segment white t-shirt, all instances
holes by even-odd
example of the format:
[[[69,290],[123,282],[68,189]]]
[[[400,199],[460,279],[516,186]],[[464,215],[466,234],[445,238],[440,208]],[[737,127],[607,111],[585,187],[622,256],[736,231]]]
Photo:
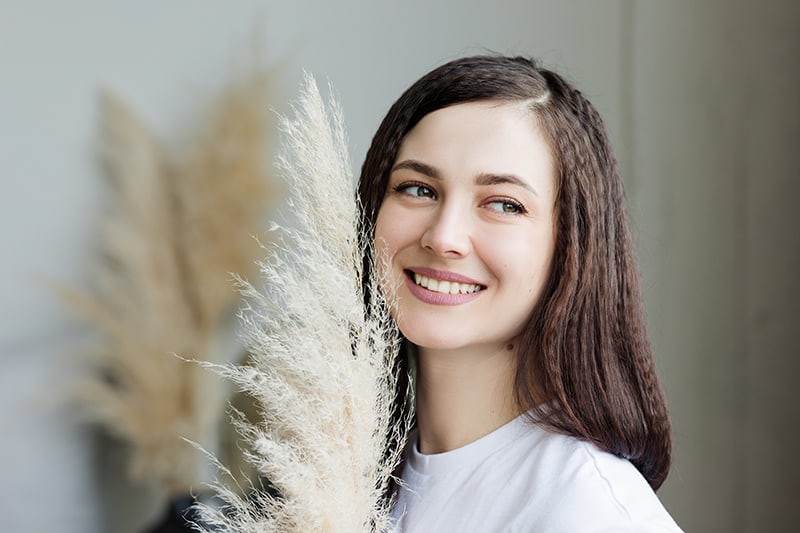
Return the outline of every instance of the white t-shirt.
[[[461,448],[444,453],[429,455],[419,454],[416,435],[412,434],[402,475],[404,483],[393,511],[393,519],[398,531],[405,533],[482,533],[505,532],[566,533],[681,532],[646,481],[632,464],[579,439],[550,432],[532,423],[523,415],[488,435]]]

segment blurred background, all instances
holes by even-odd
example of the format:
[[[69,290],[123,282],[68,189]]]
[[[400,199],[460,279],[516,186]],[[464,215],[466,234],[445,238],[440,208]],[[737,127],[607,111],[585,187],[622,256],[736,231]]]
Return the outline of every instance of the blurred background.
[[[412,81],[435,66],[459,56],[489,51],[538,57],[580,86],[605,117],[626,179],[631,219],[638,244],[651,334],[674,424],[674,467],[659,496],[686,532],[796,532],[796,511],[800,497],[800,404],[796,382],[799,375],[800,274],[800,4],[792,0],[606,1],[483,0],[386,2],[305,0],[283,1],[142,0],[138,2],[3,0],[0,5],[0,218],[0,363],[0,530],[12,532],[141,532],[159,518],[163,503],[152,484],[135,483],[126,474],[124,453],[64,405],[63,394],[77,370],[69,361],[93,334],[39,279],[52,279],[81,289],[92,286],[90,265],[106,193],[97,158],[99,88],[110,87],[128,101],[155,133],[172,132],[184,127],[207,94],[221,89],[238,59],[252,60],[270,71],[269,107],[287,113],[304,68],[332,86],[345,111],[354,176],[385,110]]]

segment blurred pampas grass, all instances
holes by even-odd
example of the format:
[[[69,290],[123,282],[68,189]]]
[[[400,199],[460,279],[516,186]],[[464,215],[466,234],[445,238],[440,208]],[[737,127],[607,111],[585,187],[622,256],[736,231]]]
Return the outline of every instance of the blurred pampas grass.
[[[91,292],[60,287],[61,294],[98,334],[98,342],[84,354],[89,373],[76,391],[84,413],[130,446],[130,474],[134,481],[157,482],[168,496],[185,493],[208,477],[203,474],[205,459],[182,439],[188,439],[215,450],[230,387],[215,375],[183,358],[222,362],[226,360],[216,344],[241,299],[232,284],[231,271],[244,276],[256,274],[254,263],[262,251],[253,236],[262,230],[269,206],[281,192],[266,170],[265,155],[269,142],[272,114],[268,110],[268,75],[257,69],[235,76],[194,127],[191,141],[180,151],[161,142],[120,98],[107,90],[100,95],[100,155],[108,185],[108,207],[100,225],[99,255],[93,266]]]
[[[242,314],[243,329],[254,360],[249,366],[217,365],[216,369],[256,399],[262,417],[254,423],[240,418],[237,426],[251,448],[247,458],[269,482],[269,490],[256,490],[245,500],[221,483],[216,488],[226,505],[220,510],[205,508],[205,518],[215,531],[255,533],[272,532],[371,532],[388,530],[390,504],[385,497],[408,430],[407,424],[393,420],[396,379],[392,368],[400,343],[375,279],[366,282],[373,303],[365,307],[362,252],[369,238],[358,233],[358,210],[349,174],[346,140],[340,110],[334,102],[327,108],[312,78],[307,76],[292,118],[283,118],[284,154],[278,161],[290,191],[289,203],[298,220],[297,229],[272,228],[283,236],[273,243],[261,269],[265,287],[262,292],[243,280],[240,284],[249,305]]]

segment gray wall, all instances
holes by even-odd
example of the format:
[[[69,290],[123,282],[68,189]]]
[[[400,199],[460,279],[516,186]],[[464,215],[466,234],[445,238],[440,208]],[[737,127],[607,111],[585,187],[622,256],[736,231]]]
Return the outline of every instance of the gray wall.
[[[690,531],[796,531],[793,517],[800,494],[799,432],[800,412],[795,383],[800,367],[796,330],[800,322],[800,256],[800,218],[795,204],[800,200],[800,166],[795,155],[800,141],[800,64],[800,6],[791,2],[725,1],[636,3],[633,12],[633,59],[631,123],[632,177],[630,192],[638,225],[651,331],[670,400],[674,422],[676,466],[662,496]]]
[[[790,395],[800,361],[792,333],[800,322],[798,269],[798,164],[794,152],[800,140],[798,54],[800,47],[800,8],[792,1],[500,1],[403,2],[245,1],[222,3],[210,0],[122,3],[3,0],[0,15],[0,164],[3,188],[0,198],[0,294],[0,360],[5,365],[0,377],[0,507],[5,531],[135,531],[156,512],[148,488],[125,484],[114,449],[97,450],[96,441],[59,402],[69,376],[68,355],[86,335],[37,279],[42,276],[85,286],[86,265],[103,189],[92,156],[97,88],[110,85],[132,101],[158,131],[172,132],[223,78],[234,50],[246,50],[252,28],[260,22],[264,63],[283,68],[274,107],[285,111],[303,68],[331,81],[346,111],[354,168],[360,163],[374,129],[391,101],[416,77],[446,59],[484,50],[539,56],[582,86],[607,119],[626,176],[645,283],[651,333],[674,419],[675,467],[660,496],[686,531],[731,532],[790,531],[798,488],[798,401]]]

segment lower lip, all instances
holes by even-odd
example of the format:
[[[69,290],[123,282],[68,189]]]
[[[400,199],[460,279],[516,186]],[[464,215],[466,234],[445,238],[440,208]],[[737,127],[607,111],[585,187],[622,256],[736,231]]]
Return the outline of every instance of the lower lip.
[[[481,290],[467,294],[448,294],[431,291],[423,287],[416,284],[407,273],[405,277],[406,284],[412,294],[418,299],[425,303],[436,305],[447,305],[452,306],[459,305],[470,302],[480,296]]]

